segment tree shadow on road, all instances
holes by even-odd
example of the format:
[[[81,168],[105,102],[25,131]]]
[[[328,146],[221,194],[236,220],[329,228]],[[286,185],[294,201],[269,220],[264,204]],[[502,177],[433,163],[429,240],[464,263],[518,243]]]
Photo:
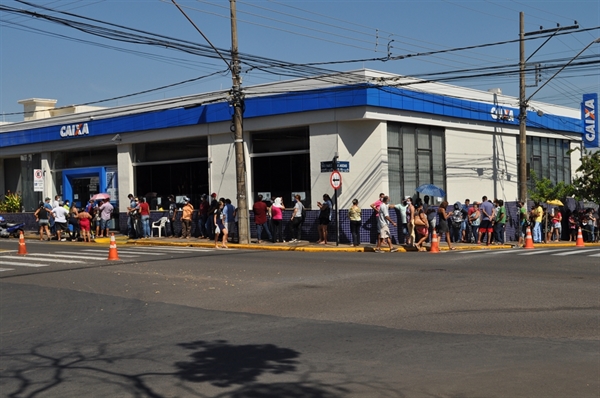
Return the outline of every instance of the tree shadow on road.
[[[298,369],[300,352],[271,344],[253,345],[235,345],[223,340],[211,341],[198,341],[176,344],[181,348],[191,351],[188,355],[189,361],[178,361],[170,366],[152,347],[127,353],[114,353],[110,344],[102,343],[92,346],[67,348],[65,344],[38,345],[25,352],[0,352],[2,360],[2,371],[0,375],[0,395],[12,398],[31,398],[45,396],[60,396],[67,391],[73,396],[104,396],[108,394],[120,396],[163,398],[167,396],[185,396],[231,398],[299,398],[303,397],[336,398],[346,396],[348,391],[343,387],[312,380],[310,374],[299,374]],[[271,383],[258,379],[267,375],[269,380],[286,375],[285,379],[275,380]],[[176,350],[173,357],[181,356]],[[206,394],[209,389],[216,394]]]

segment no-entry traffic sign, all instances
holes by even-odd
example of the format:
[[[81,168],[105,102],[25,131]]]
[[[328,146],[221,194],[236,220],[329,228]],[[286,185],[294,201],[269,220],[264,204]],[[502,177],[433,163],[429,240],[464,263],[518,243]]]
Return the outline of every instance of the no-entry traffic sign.
[[[337,171],[333,171],[330,176],[330,183],[333,189],[336,190],[340,188],[342,184],[342,179],[341,174]]]

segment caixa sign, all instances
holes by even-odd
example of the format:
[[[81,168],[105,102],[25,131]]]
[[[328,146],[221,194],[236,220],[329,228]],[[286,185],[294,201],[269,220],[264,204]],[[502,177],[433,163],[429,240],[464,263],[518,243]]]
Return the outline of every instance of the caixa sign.
[[[89,129],[87,123],[82,123],[80,124],[68,125],[60,127],[60,136],[63,138],[69,137],[73,137],[85,135],[89,135]]]
[[[514,113],[512,109],[506,109],[499,107],[493,106],[490,111],[491,116],[493,120],[507,121],[511,122],[514,121]]]
[[[598,134],[598,121],[596,111],[598,107],[598,94],[583,94],[582,111],[582,117],[584,142],[585,148],[596,148],[600,147],[600,140]]]

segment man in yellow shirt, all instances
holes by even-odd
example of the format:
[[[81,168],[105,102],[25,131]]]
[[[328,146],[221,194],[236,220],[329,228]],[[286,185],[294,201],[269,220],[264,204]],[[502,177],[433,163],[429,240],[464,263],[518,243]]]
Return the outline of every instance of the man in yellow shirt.
[[[532,216],[534,221],[533,234],[533,243],[542,243],[542,238],[541,225],[543,217],[543,209],[539,202],[534,202],[534,207],[532,210]]]

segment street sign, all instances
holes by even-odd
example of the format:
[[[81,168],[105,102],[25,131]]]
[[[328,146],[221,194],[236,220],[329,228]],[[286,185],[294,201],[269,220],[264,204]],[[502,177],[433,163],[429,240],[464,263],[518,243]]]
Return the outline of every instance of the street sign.
[[[330,183],[333,189],[336,190],[340,188],[342,184],[342,180],[341,175],[338,171],[333,171],[330,176]]]
[[[350,170],[350,165],[349,161],[337,161],[337,165],[339,173],[340,172],[349,172]],[[321,163],[320,161],[321,167],[321,171],[322,173],[329,172],[333,171],[333,168],[332,161],[322,161]]]
[[[33,179],[34,187],[34,192],[43,192],[44,188],[43,172],[42,169],[34,169],[34,181]]]

